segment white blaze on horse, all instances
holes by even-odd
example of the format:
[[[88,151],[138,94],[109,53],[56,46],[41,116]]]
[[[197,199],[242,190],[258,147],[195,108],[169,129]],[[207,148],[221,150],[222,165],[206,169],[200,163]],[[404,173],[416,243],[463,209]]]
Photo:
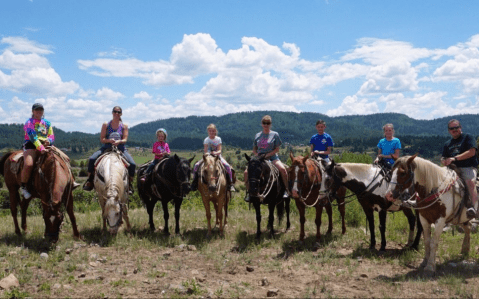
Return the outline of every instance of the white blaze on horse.
[[[424,229],[425,255],[424,259],[421,265],[425,271],[435,272],[436,268],[436,253],[441,234],[444,228],[447,223],[456,224],[461,224],[464,229],[464,238],[461,253],[467,256],[470,246],[470,228],[469,221],[466,215],[465,201],[467,194],[464,182],[459,177],[456,171],[445,167],[441,167],[427,160],[421,158],[415,155],[402,157],[397,160],[393,166],[391,184],[388,190],[387,196],[389,200],[394,200],[400,197],[409,187],[413,187],[413,193],[411,198],[406,202],[415,208],[420,216],[420,220]],[[435,227],[434,232],[431,238],[431,227],[433,223]]]
[[[210,202],[213,203],[216,213],[216,225],[219,225],[219,231],[221,236],[224,236],[224,227],[227,223],[228,205],[231,198],[231,192],[228,187],[226,176],[227,174],[219,156],[213,156],[209,154],[205,154],[203,157],[203,162],[198,171],[200,175],[200,179],[198,185],[198,190],[200,191],[205,208],[208,225],[208,230],[207,237],[211,236],[211,221]],[[224,210],[224,225],[223,222],[223,208]]]
[[[114,148],[98,158],[95,173],[94,186],[99,198],[99,202],[102,209],[103,229],[107,231],[107,222],[110,234],[116,234],[124,219],[129,232],[131,229],[128,216],[128,178],[127,163],[119,150]]]

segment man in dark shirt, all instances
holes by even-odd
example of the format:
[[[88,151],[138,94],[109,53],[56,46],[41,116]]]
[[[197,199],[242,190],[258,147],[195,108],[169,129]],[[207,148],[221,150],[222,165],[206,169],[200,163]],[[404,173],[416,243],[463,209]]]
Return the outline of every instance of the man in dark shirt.
[[[476,142],[471,135],[462,132],[462,128],[458,120],[453,119],[448,122],[448,130],[453,139],[446,142],[444,146],[441,160],[442,164],[446,166],[453,162],[461,171],[461,176],[466,182],[470,196],[470,202],[465,204],[468,206],[467,215],[469,219],[476,217],[475,205],[477,200],[477,193],[475,185],[477,172],[478,161],[476,155],[476,149],[477,147]]]

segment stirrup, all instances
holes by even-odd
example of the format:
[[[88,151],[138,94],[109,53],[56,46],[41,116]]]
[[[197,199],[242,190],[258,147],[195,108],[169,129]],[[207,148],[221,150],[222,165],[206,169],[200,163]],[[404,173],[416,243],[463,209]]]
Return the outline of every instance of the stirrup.
[[[471,207],[467,209],[466,214],[466,215],[468,219],[472,219],[476,218],[476,212],[474,208],[472,207]]]
[[[94,187],[92,182],[90,181],[86,181],[83,186],[82,189],[86,191],[90,191],[93,190]]]
[[[250,198],[249,194],[246,194],[245,198],[244,199],[245,202],[250,203]]]

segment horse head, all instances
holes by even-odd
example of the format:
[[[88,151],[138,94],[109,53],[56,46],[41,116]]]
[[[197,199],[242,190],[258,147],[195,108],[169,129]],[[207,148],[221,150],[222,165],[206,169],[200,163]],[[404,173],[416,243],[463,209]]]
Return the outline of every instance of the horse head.
[[[175,154],[172,158],[173,158],[176,163],[176,175],[177,183],[179,184],[180,188],[180,197],[182,198],[186,196],[191,190],[190,180],[191,174],[191,166],[190,168],[191,163],[194,158],[194,155],[193,157],[189,159],[181,158]]]
[[[330,164],[324,165],[324,169],[323,182],[324,187],[331,196],[336,197],[336,193],[343,184],[342,181],[345,176],[346,178],[346,173],[344,169],[339,165],[341,164],[336,164],[333,159]]]
[[[201,174],[202,183],[208,186],[209,191],[212,192],[216,191],[218,183],[219,178],[221,173],[218,162],[220,161],[218,156],[213,156],[209,154],[203,154],[203,165],[202,169]]]
[[[386,198],[390,201],[393,201],[399,198],[402,194],[406,192],[413,187],[414,181],[414,170],[416,167],[414,160],[417,156],[417,153],[416,155],[401,157],[396,160],[390,172],[392,173],[391,178],[391,184],[390,184],[386,194]]]
[[[248,176],[249,192],[250,196],[254,197],[258,197],[260,192],[261,183],[269,178],[264,177],[270,174],[266,173],[268,167],[262,167],[265,166],[265,156],[263,155],[249,157],[245,152],[245,156],[248,162],[247,166],[248,172]]]
[[[118,196],[112,196],[107,198],[103,211],[103,217],[107,222],[109,226],[109,232],[112,234],[116,234],[119,228],[123,222],[122,217],[123,210]]]
[[[300,198],[302,193],[303,188],[311,185],[310,175],[308,173],[308,167],[306,164],[308,157],[299,156],[295,157],[293,155],[290,151],[291,166],[289,168],[289,179],[290,189],[292,193],[292,197],[296,199]]]

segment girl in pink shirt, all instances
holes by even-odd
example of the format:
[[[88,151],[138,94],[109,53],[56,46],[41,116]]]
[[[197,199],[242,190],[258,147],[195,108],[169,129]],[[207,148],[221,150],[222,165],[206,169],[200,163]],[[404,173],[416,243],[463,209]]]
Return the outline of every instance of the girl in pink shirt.
[[[145,181],[147,176],[151,173],[153,169],[159,162],[161,160],[167,155],[171,152],[170,151],[168,144],[166,142],[167,136],[167,132],[165,129],[161,128],[156,131],[157,138],[157,142],[153,143],[152,153],[156,154],[154,159],[150,164],[145,174],[146,175],[141,178],[141,181]]]

